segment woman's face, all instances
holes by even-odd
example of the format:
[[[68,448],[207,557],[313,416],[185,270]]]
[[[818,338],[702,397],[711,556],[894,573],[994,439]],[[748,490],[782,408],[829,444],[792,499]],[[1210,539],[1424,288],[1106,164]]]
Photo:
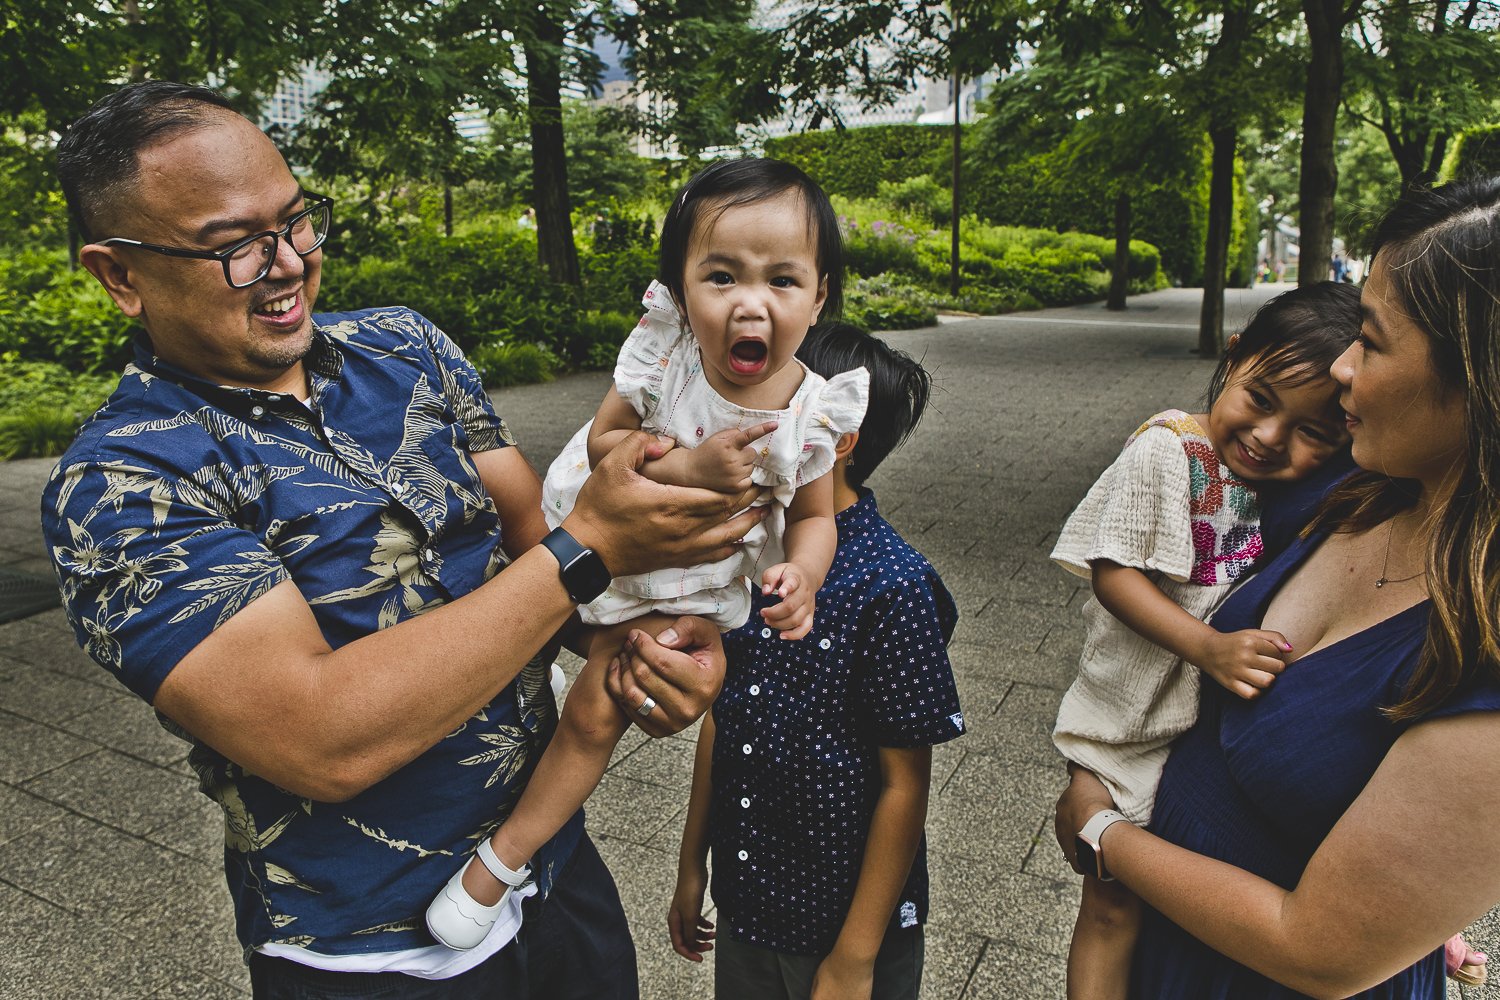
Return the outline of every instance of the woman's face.
[[[1361,297],[1362,325],[1360,337],[1332,364],[1332,375],[1341,386],[1340,403],[1347,415],[1354,461],[1364,469],[1392,476],[1420,480],[1428,490],[1438,486],[1464,455],[1465,442],[1462,393],[1444,387],[1433,365],[1430,339],[1395,295],[1385,258],[1377,258],[1363,287]]]

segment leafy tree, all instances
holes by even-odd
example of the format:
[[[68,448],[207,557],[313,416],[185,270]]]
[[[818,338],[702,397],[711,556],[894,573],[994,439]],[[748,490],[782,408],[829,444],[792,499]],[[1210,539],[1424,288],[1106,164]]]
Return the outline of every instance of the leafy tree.
[[[1348,64],[1353,89],[1344,103],[1353,119],[1378,130],[1384,137],[1400,175],[1402,193],[1437,180],[1450,143],[1465,129],[1495,119],[1500,75],[1500,5],[1490,0],[1392,0],[1378,4],[1353,26]]]
[[[1301,0],[1309,51],[1304,79],[1300,190],[1300,234],[1299,285],[1325,280],[1330,265],[1335,196],[1338,178],[1334,149],[1338,109],[1344,84],[1344,35],[1348,26],[1363,14],[1365,0]]]

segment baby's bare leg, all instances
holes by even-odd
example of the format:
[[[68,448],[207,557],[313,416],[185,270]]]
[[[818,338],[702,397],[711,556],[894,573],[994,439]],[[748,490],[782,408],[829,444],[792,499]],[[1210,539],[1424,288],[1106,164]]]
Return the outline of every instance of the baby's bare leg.
[[[1126,1000],[1133,949],[1140,930],[1141,906],[1139,898],[1117,882],[1103,882],[1092,876],[1085,876],[1082,899],[1069,952],[1067,970],[1067,995],[1070,1000]]]
[[[568,694],[557,729],[513,812],[491,837],[490,843],[499,859],[509,868],[518,870],[567,822],[586,800],[601,779],[613,749],[632,722],[608,694],[605,685],[607,666],[620,650],[624,638],[636,628],[655,636],[675,621],[674,617],[651,614],[615,626],[598,628],[590,641],[585,666]],[[471,862],[464,871],[463,886],[476,901],[489,906],[499,900],[503,887],[482,864]]]

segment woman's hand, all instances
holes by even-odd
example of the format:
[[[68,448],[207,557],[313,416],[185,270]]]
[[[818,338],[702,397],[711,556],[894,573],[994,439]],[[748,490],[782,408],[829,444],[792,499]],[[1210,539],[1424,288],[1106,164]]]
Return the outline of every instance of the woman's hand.
[[[724,680],[725,662],[719,630],[703,618],[683,616],[655,638],[638,629],[631,632],[620,655],[610,664],[606,677],[607,691],[639,727],[653,737],[671,735],[688,727],[708,710],[717,696]],[[656,707],[644,718],[637,710],[649,695]]]
[[[1076,836],[1091,817],[1101,810],[1114,809],[1116,805],[1109,791],[1092,772],[1075,764],[1069,763],[1068,768],[1071,779],[1057,802],[1054,825],[1056,838],[1070,866],[1079,875],[1096,874],[1079,869],[1076,854]]]
[[[869,1000],[873,987],[873,963],[847,958],[835,948],[820,964],[815,973],[809,1000]]]

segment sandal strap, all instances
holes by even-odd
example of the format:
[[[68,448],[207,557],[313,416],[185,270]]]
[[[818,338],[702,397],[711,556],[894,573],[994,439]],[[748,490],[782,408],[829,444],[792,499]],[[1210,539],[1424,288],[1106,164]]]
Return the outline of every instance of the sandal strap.
[[[519,871],[512,870],[503,863],[495,853],[487,837],[479,843],[475,853],[477,857],[496,879],[513,888],[523,885],[530,876],[531,872],[529,866],[523,865]]]

